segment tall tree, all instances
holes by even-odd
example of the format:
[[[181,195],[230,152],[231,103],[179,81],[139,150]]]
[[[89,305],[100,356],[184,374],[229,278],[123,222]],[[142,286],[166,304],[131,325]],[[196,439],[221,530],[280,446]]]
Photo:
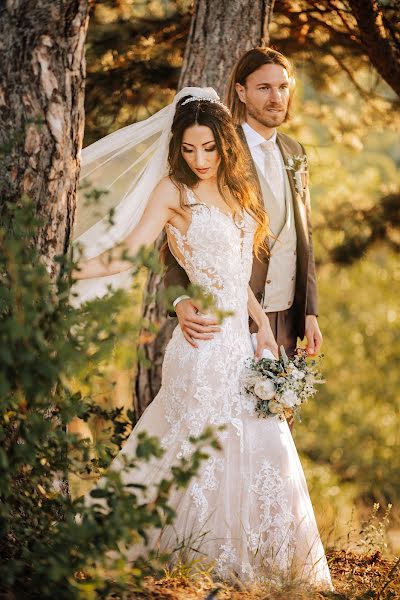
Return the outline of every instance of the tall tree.
[[[271,30],[271,39],[285,54],[300,62],[310,75],[318,89],[323,89],[342,72],[348,77],[354,88],[360,95],[364,103],[372,102],[382,92],[381,77],[396,95],[400,97],[400,4],[399,0],[320,0],[316,3],[312,0],[300,0],[296,3],[289,0],[281,0],[276,5],[274,12],[274,24]],[[371,64],[379,77],[365,77],[365,73],[371,71]],[[387,100],[399,101],[383,87]]]
[[[349,0],[349,4],[358,26],[360,42],[371,63],[397,95],[400,96],[400,1],[386,2],[378,2],[378,0]]]
[[[247,50],[260,45],[266,45],[269,40],[268,28],[272,17],[274,0],[249,2],[245,0],[197,0],[193,15],[180,76],[179,87],[195,85],[203,87],[210,86],[216,89],[219,94],[223,97],[230,72],[238,58]]]
[[[36,205],[37,213],[43,220],[43,226],[38,230],[35,242],[40,249],[52,274],[57,273],[53,258],[67,250],[73,225],[79,169],[79,154],[82,144],[84,117],[83,111],[85,71],[84,46],[87,28],[89,0],[7,0],[0,6],[0,42],[1,56],[0,79],[0,224],[7,226],[10,216],[6,203],[17,203],[25,193]]]
[[[197,0],[192,18],[189,36],[186,47],[179,84],[179,88],[189,85],[204,86],[213,86],[222,97],[225,90],[230,71],[241,54],[252,47],[267,44],[269,40],[268,29],[272,16],[274,0],[210,0]],[[157,324],[159,331],[153,342],[145,346],[144,351],[151,368],[139,365],[135,389],[135,413],[138,418],[153,399],[160,387],[162,362],[166,345],[176,324],[176,319],[166,318],[165,307],[157,300],[156,291],[162,283],[159,275],[149,274],[146,297],[154,298],[144,306],[144,316],[150,324]],[[158,243],[158,249],[164,240],[160,239]]]

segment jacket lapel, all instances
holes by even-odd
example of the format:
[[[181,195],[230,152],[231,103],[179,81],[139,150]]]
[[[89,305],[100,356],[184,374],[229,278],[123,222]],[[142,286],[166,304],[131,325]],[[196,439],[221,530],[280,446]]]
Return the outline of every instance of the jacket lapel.
[[[288,177],[293,200],[293,205],[297,235],[301,235],[302,239],[306,248],[308,247],[309,240],[308,239],[308,229],[306,208],[301,198],[300,194],[296,191],[293,172],[286,168],[288,165],[288,158],[293,152],[288,148],[278,131],[277,138],[277,143],[283,158],[284,163]]]

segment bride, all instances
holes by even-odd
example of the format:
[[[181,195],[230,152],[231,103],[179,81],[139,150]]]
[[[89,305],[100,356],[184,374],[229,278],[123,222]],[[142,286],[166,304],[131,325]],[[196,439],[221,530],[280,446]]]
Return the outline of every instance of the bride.
[[[164,358],[161,390],[141,418],[111,468],[122,470],[123,457],[134,454],[138,433],[145,431],[158,437],[165,452],[161,460],[144,466],[140,472],[122,474],[125,483],[144,483],[149,486],[161,480],[179,458],[189,456],[192,450],[189,438],[201,434],[206,426],[226,426],[218,434],[223,450],[212,452],[186,490],[176,490],[169,501],[177,515],[175,523],[154,536],[150,543],[164,553],[189,540],[187,552],[196,551],[214,562],[216,573],[222,577],[238,576],[242,580],[280,581],[289,579],[331,589],[331,580],[302,469],[288,425],[277,417],[257,419],[253,404],[243,392],[240,380],[246,360],[254,354],[248,327],[248,314],[258,325],[256,357],[267,347],[276,357],[278,350],[267,317],[248,286],[254,253],[263,252],[268,230],[267,218],[247,173],[251,172],[228,110],[212,89],[184,88],[171,105],[145,122],[131,126],[123,139],[116,133],[93,145],[83,157],[84,169],[93,175],[96,168],[102,176],[110,161],[118,165],[128,149],[143,143],[145,130],[150,145],[142,152],[147,158],[116,209],[114,225],[98,222],[77,238],[83,245],[86,257],[74,274],[81,300],[99,293],[106,283],[122,285],[116,278],[129,271],[131,264],[125,257],[135,255],[141,247],[151,245],[164,229],[172,252],[193,283],[212,294],[216,308],[231,313],[196,349],[186,341],[179,326],[175,329]],[[118,177],[129,176],[129,169],[122,165]],[[134,558],[138,550],[133,547],[128,550],[128,558]],[[202,540],[198,549],[194,540]]]

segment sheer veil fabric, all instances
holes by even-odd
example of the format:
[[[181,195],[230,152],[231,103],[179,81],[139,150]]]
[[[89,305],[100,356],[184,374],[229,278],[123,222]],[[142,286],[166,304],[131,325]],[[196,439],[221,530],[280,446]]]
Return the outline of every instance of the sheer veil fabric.
[[[81,158],[81,172],[77,216],[74,234],[74,245],[79,245],[86,259],[92,258],[119,244],[138,223],[148,203],[151,193],[158,183],[168,172],[168,149],[171,133],[171,128],[176,106],[181,98],[188,96],[218,100],[218,94],[211,88],[185,87],[176,94],[172,103],[145,120],[125,127],[103,138],[84,149]],[[130,284],[130,272],[126,271],[117,275],[78,281],[74,287],[74,291],[78,296],[71,301],[76,305],[105,294],[109,285],[114,289],[122,287],[128,288]],[[100,202],[96,203],[92,199],[95,193],[100,193]],[[110,225],[109,210],[113,211]]]

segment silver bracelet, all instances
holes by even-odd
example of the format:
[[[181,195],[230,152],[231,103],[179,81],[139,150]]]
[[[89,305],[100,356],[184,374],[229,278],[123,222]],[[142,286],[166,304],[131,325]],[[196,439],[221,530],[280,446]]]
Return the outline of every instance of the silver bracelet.
[[[174,300],[173,304],[172,304],[175,309],[177,305],[180,301],[187,299],[190,299],[190,296],[186,295],[182,295],[180,296]]]

